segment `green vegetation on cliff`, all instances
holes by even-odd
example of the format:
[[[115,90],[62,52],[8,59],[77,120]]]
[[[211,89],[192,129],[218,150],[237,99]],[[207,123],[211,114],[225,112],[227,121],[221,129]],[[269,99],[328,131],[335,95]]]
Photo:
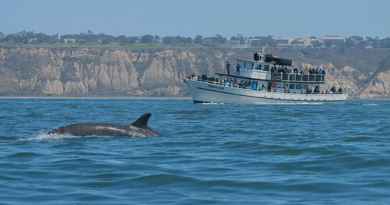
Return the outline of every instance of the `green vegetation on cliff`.
[[[99,35],[90,31],[86,33],[74,34],[66,34],[62,35],[58,34],[50,35],[48,34],[24,31],[5,35],[0,32],[0,45],[10,47],[18,46],[21,47],[46,47],[50,48],[63,47],[83,47],[114,48],[126,48],[133,49],[169,47],[170,48],[183,47],[187,48],[192,47],[244,48],[256,48],[265,46],[272,47],[301,47],[324,48],[390,48],[390,37],[381,38],[375,37],[349,36],[345,37],[339,36],[330,36],[316,37],[314,36],[283,39],[275,38],[272,36],[245,36],[239,35],[230,37],[230,38],[220,35],[211,36],[205,37],[198,35],[194,37],[176,36],[160,36],[156,35],[128,36],[122,35],[116,36],[99,33]]]

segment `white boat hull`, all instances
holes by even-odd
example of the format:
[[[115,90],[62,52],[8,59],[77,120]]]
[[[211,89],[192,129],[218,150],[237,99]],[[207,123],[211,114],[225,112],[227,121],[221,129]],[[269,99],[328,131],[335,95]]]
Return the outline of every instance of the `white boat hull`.
[[[185,83],[189,86],[192,96],[194,103],[223,103],[246,104],[278,103],[301,102],[321,102],[344,101],[348,98],[347,94],[307,94],[289,93],[271,92],[254,90],[234,87],[226,87],[222,85],[209,83],[205,81],[189,80],[185,80]]]

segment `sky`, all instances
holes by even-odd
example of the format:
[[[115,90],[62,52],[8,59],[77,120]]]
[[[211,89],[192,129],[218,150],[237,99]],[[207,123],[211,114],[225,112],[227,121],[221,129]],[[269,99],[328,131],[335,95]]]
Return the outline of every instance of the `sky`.
[[[171,35],[192,36],[199,34],[205,36],[213,36],[217,34],[228,36],[239,34],[247,36],[255,36],[270,35],[282,37],[305,36],[340,35],[345,36],[356,35],[377,37],[385,37],[390,36],[390,0],[384,0],[250,0],[102,0],[0,0],[0,32],[7,33],[19,32],[23,30],[53,34],[80,33],[90,30],[96,33],[103,33],[115,35],[125,35],[132,36],[150,34],[165,36]]]

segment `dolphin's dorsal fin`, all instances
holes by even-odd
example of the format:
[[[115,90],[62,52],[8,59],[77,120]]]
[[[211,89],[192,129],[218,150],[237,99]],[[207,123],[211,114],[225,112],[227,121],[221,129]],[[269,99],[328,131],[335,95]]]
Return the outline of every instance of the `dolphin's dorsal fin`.
[[[146,128],[148,123],[149,118],[151,117],[151,113],[145,113],[141,116],[137,119],[137,120],[130,124],[133,126],[144,128]]]

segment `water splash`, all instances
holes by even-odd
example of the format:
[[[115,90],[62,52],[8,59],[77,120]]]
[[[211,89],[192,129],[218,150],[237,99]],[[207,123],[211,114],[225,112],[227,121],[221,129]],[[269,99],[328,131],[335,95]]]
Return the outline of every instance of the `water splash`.
[[[94,135],[86,136],[78,136],[67,134],[56,134],[58,133],[53,134],[49,134],[46,132],[41,132],[36,135],[26,139],[28,140],[26,141],[41,141],[58,140],[71,139],[90,138],[110,138],[113,136],[98,136]]]
[[[378,106],[378,104],[374,103],[366,103],[361,105],[365,106]]]

